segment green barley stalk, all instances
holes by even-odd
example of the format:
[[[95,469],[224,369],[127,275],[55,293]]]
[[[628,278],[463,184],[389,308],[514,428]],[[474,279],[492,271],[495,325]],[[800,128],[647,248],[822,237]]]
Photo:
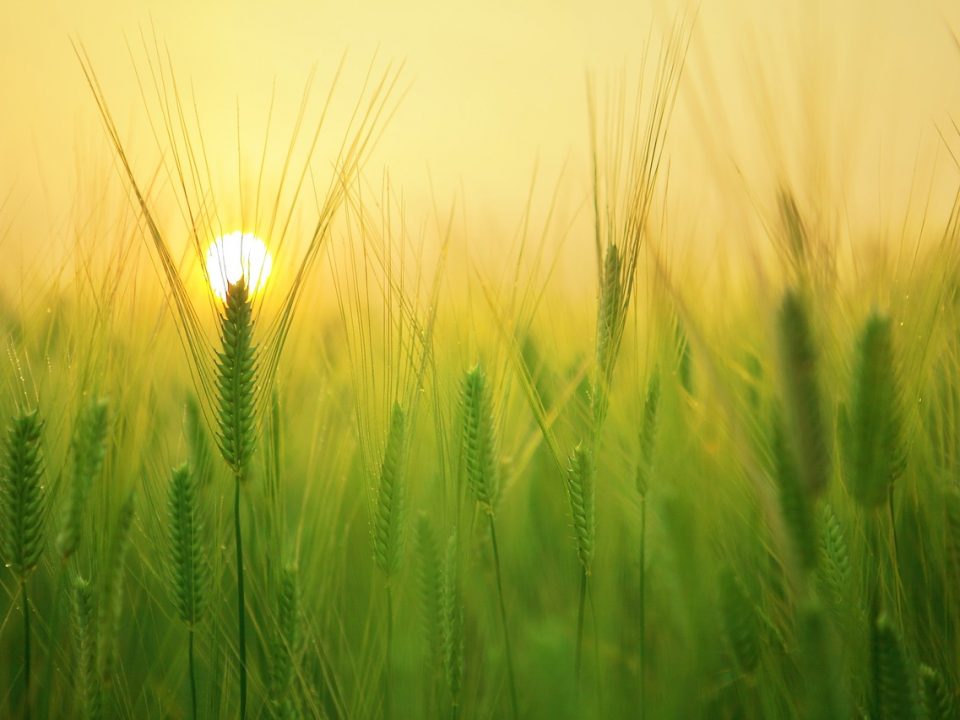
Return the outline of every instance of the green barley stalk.
[[[220,317],[220,333],[221,349],[217,356],[217,415],[218,429],[217,440],[222,457],[232,472],[235,484],[234,515],[237,575],[238,629],[240,697],[240,718],[246,717],[247,691],[247,675],[243,557],[241,523],[241,485],[249,476],[250,461],[256,445],[255,390],[257,382],[257,364],[253,336],[252,306],[245,281],[242,277],[237,283],[230,284],[227,291],[225,305]]]
[[[575,655],[575,676],[579,681],[582,664],[582,646],[586,600],[595,540],[595,468],[589,450],[580,443],[574,450],[571,456],[565,477],[568,496],[581,571],[581,577],[578,601],[577,628]]]
[[[107,684],[112,682],[118,660],[117,651],[122,623],[124,588],[124,565],[131,543],[131,534],[135,512],[135,493],[131,491],[119,511],[110,548],[109,564],[107,565],[102,587],[102,599],[99,605],[99,624],[100,630],[98,652],[98,670],[102,683]]]
[[[818,372],[818,355],[805,301],[797,291],[791,289],[785,295],[780,307],[777,320],[780,360],[783,382],[785,428],[790,439],[800,484],[805,494],[813,500],[826,489],[830,473],[830,447],[823,413]]]
[[[949,720],[957,717],[954,700],[948,687],[941,674],[936,670],[923,664],[920,669],[920,677],[922,693],[922,702],[928,720]]]
[[[405,496],[405,464],[407,437],[407,426],[406,415],[399,403],[394,403],[380,473],[373,524],[374,558],[386,581],[387,627],[386,648],[387,665],[384,677],[385,716],[391,717],[392,701],[390,679],[391,672],[390,667],[393,648],[393,593],[391,581],[399,568],[402,557],[404,541],[403,521]]]
[[[493,417],[492,402],[483,368],[478,364],[466,373],[463,379],[461,397],[463,413],[463,425],[462,440],[468,487],[483,511],[492,516],[500,491],[496,442]]]
[[[441,579],[439,603],[442,665],[451,700],[451,716],[454,720],[458,717],[464,669],[464,615],[460,574],[459,551],[456,534],[452,534],[448,540],[441,570]]]
[[[803,572],[809,572],[815,568],[817,561],[817,543],[813,513],[813,500],[804,489],[801,483],[795,459],[790,449],[779,409],[775,407],[771,421],[772,431],[772,449],[775,477],[778,486],[781,512],[789,538],[793,557]]]
[[[597,372],[592,395],[594,415],[593,419],[595,428],[599,428],[605,418],[609,402],[608,390],[614,367],[622,328],[619,317],[622,310],[623,284],[622,262],[617,246],[611,243],[607,246],[602,267],[596,336],[596,354]]]
[[[375,559],[378,566],[389,580],[399,569],[405,539],[403,524],[405,486],[404,469],[406,450],[406,415],[399,403],[395,403],[392,411],[386,445],[380,471],[380,480],[377,494],[374,523],[374,539]]]
[[[903,472],[904,460],[900,427],[902,411],[893,351],[891,322],[889,318],[874,313],[870,316],[860,336],[848,428],[843,430],[849,433],[849,456],[847,460],[847,486],[851,494],[864,508],[871,509],[883,504],[887,500],[894,481]]]
[[[873,552],[872,561],[878,568],[883,559],[880,549],[881,507],[886,503],[895,540],[891,559],[894,577],[899,577],[892,493],[894,482],[903,471],[905,464],[901,433],[902,408],[893,348],[891,320],[874,312],[868,319],[859,338],[849,413],[841,412],[839,432],[846,452],[844,465],[846,484],[851,496],[870,514],[867,531],[870,535]],[[883,586],[878,572],[870,587],[872,621],[879,615]]]
[[[24,621],[23,660],[24,693],[23,698],[24,717],[29,720],[31,706],[30,689],[31,649],[30,611],[27,584],[29,575],[36,567],[43,549],[45,516],[45,492],[42,484],[43,464],[40,445],[43,425],[36,411],[22,413],[11,422],[4,442],[0,480],[0,554],[19,580]]]
[[[639,650],[640,654],[639,673],[639,715],[642,720],[645,716],[646,705],[645,676],[644,668],[646,657],[646,578],[645,574],[646,552],[646,497],[653,468],[653,461],[656,444],[660,393],[660,385],[659,372],[655,369],[648,382],[639,438],[639,459],[637,464],[636,485],[640,500],[640,529],[638,606],[639,622]]]
[[[639,436],[639,458],[637,466],[636,481],[637,490],[641,497],[645,497],[648,491],[649,481],[653,466],[653,459],[657,435],[660,389],[659,371],[654,370],[648,382]]]
[[[102,703],[99,678],[97,676],[97,647],[98,643],[91,584],[77,574],[73,577],[72,610],[76,664],[75,668],[80,716],[86,720],[99,720],[102,716]]]
[[[787,188],[781,188],[778,194],[778,201],[787,253],[796,274],[802,276],[806,268],[806,263],[809,255],[807,233],[805,226],[794,196]]]
[[[917,716],[917,708],[912,673],[898,633],[886,614],[881,614],[872,627],[871,639],[872,689],[873,716],[898,720],[914,720]]]
[[[640,81],[633,101],[633,115],[628,111],[626,87],[619,87],[605,103],[598,104],[591,86],[588,98],[592,164],[594,231],[599,287],[595,350],[596,370],[591,389],[591,425],[586,443],[594,462],[599,456],[599,439],[608,408],[609,390],[635,289],[641,248],[649,230],[648,222],[662,166],[664,147],[689,41],[692,19],[682,14],[677,20],[660,55],[652,84]],[[565,457],[556,451],[534,392],[532,406],[550,448],[553,459],[563,474]],[[579,608],[583,608],[588,592],[588,577],[581,568]],[[597,108],[604,105],[612,112],[602,128],[598,122]],[[578,621],[577,647],[582,648],[582,622]]]
[[[432,524],[426,513],[420,512],[416,528],[416,573],[419,616],[423,640],[424,652],[423,692],[425,713],[430,714],[437,687],[438,673],[443,667],[441,604],[441,592],[443,580],[443,568],[440,551]]]
[[[601,266],[597,321],[595,341],[596,369],[591,391],[592,419],[588,444],[580,443],[572,452],[566,475],[566,486],[581,568],[578,599],[577,634],[574,663],[578,689],[581,672],[585,606],[588,593],[595,533],[595,475],[594,460],[598,454],[601,432],[609,406],[609,390],[623,333],[626,307],[629,302],[630,281],[626,275],[620,250],[615,242],[609,242],[606,247]]]
[[[442,577],[440,553],[432,524],[425,513],[420,513],[416,528],[417,570],[417,581],[422,630],[429,660],[432,668],[441,656],[440,647],[440,600]]]
[[[492,401],[482,366],[478,364],[465,374],[462,385],[462,401],[463,423],[462,444],[466,468],[468,485],[476,501],[488,517],[490,535],[493,551],[497,589],[506,655],[512,712],[515,719],[519,717],[514,667],[504,598],[500,558],[494,516],[500,490],[498,477],[499,469]]]
[[[300,593],[296,568],[288,566],[282,570],[277,609],[277,629],[271,648],[271,691],[274,716],[280,720],[286,720],[298,717],[293,695],[293,687],[301,644]]]
[[[810,720],[843,720],[850,717],[847,699],[840,681],[841,675],[836,667],[834,645],[827,616],[820,604],[813,600],[805,600],[797,610],[797,621],[805,694],[804,717]]]
[[[70,449],[72,460],[72,468],[66,500],[61,516],[60,528],[55,539],[56,550],[62,560],[64,567],[58,578],[56,598],[61,598],[63,584],[69,577],[65,566],[78,550],[87,509],[87,500],[94,481],[100,473],[105,455],[108,429],[108,405],[104,399],[98,399],[85,404],[78,415],[73,432]],[[61,605],[58,600],[54,605],[50,636],[57,638],[61,614]],[[54,676],[55,654],[49,652],[44,673],[45,685],[49,686]],[[49,716],[49,694],[44,694],[42,701],[44,717]]]
[[[192,717],[197,718],[197,695],[195,661],[195,630],[203,615],[206,603],[206,594],[210,578],[210,566],[203,549],[203,534],[195,480],[187,466],[183,465],[173,471],[171,479],[168,504],[169,510],[172,588],[180,620],[187,625],[188,633],[188,651]]]
[[[758,667],[760,658],[759,621],[756,605],[739,579],[729,567],[720,576],[720,602],[725,631],[734,655],[738,667],[744,674],[753,674]]]
[[[571,456],[566,479],[567,488],[579,560],[585,576],[590,577],[594,549],[595,529],[595,470],[589,450],[581,444],[576,447]]]
[[[838,618],[842,618],[849,612],[851,603],[850,597],[853,578],[847,540],[842,527],[830,504],[822,504],[819,513],[819,546],[820,558],[817,568],[818,578],[821,595],[827,598],[830,609]]]
[[[71,445],[73,460],[73,472],[71,485],[62,517],[62,524],[56,539],[57,550],[65,562],[76,552],[80,542],[81,529],[86,511],[87,498],[94,480],[100,472],[106,450],[106,439],[108,427],[108,407],[105,400],[100,399],[91,403],[82,410],[78,418]]]

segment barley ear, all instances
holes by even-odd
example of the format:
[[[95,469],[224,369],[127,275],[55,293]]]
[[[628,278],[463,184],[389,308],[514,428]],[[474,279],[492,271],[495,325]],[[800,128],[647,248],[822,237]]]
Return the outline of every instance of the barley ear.
[[[863,507],[872,508],[884,503],[894,480],[903,472],[904,458],[900,434],[901,413],[899,392],[893,352],[891,322],[888,318],[873,314],[868,320],[860,337],[849,421],[850,462],[847,483],[850,493]]]
[[[36,566],[42,553],[45,518],[45,492],[42,484],[43,464],[40,445],[43,425],[37,413],[33,411],[22,413],[11,422],[3,446],[3,454],[0,469],[0,551],[5,562],[23,583]]]
[[[652,470],[657,431],[660,388],[659,372],[655,369],[648,382],[646,396],[644,404],[639,440],[640,455],[637,468],[636,479],[637,490],[642,497],[647,494],[650,475]]]
[[[783,229],[791,255],[791,259],[797,269],[801,270],[804,266],[807,255],[807,235],[801,215],[793,194],[785,189],[781,189],[778,196],[780,213]]]
[[[720,596],[722,616],[726,633],[739,669],[746,674],[752,674],[756,669],[760,661],[759,623],[755,604],[740,580],[731,569],[727,569],[722,573],[720,581]]]
[[[617,334],[623,294],[621,260],[617,246],[611,243],[607,247],[604,258],[601,282],[596,336],[596,359],[600,382],[604,384],[608,381],[615,358]]]
[[[781,512],[790,541],[792,551],[801,568],[808,571],[815,567],[817,559],[817,541],[814,527],[812,501],[801,484],[797,467],[789,446],[779,411],[775,408],[771,422],[773,435],[772,442],[776,480],[778,486]]]
[[[464,614],[461,594],[458,549],[456,536],[452,535],[448,541],[443,564],[440,604],[442,655],[444,675],[454,706],[458,707],[464,669]]]
[[[917,710],[911,673],[908,668],[908,661],[903,649],[900,638],[888,617],[884,614],[877,619],[872,632],[872,654],[874,693],[874,700],[878,717],[902,720],[911,720],[917,717]]]
[[[440,628],[441,624],[440,606],[442,575],[440,555],[434,531],[429,519],[425,514],[421,513],[418,520],[416,537],[417,555],[417,580],[420,616],[424,638],[431,664],[437,663],[441,658]]]
[[[221,349],[218,353],[216,367],[218,395],[218,430],[217,441],[223,458],[237,479],[243,480],[248,477],[250,460],[256,446],[255,421],[256,352],[253,343],[253,329],[252,306],[245,281],[242,279],[228,287],[225,306],[220,318],[220,333]]]
[[[110,683],[114,677],[117,660],[117,647],[121,631],[123,609],[125,562],[131,542],[131,534],[135,510],[135,493],[130,492],[120,510],[111,545],[109,561],[102,586],[102,595],[99,607],[100,629],[98,655],[100,676],[105,683]]]
[[[193,476],[185,464],[173,470],[169,492],[170,552],[173,592],[180,620],[191,627],[199,623],[205,610],[207,588],[210,580],[210,568],[203,546],[203,532],[197,496],[197,488]]]
[[[72,580],[72,611],[75,660],[75,675],[80,716],[86,720],[99,720],[102,716],[102,709],[99,679],[97,675],[97,648],[98,642],[92,593],[90,583],[77,574]]]
[[[815,498],[826,489],[830,473],[830,449],[823,415],[818,372],[818,356],[806,305],[798,292],[791,290],[786,293],[778,312],[777,327],[784,399],[785,428],[790,439],[801,485],[808,497]]]
[[[86,512],[87,498],[94,480],[100,472],[106,450],[106,440],[108,425],[108,407],[105,400],[100,399],[91,403],[82,410],[77,421],[71,445],[71,451],[73,459],[73,473],[70,479],[70,486],[62,516],[61,527],[56,539],[57,551],[64,560],[69,559],[76,551],[80,542],[82,525]]]
[[[922,693],[922,701],[928,720],[950,720],[956,718],[955,704],[948,686],[939,672],[929,666],[923,665],[920,669],[920,677]]]
[[[827,598],[830,609],[836,616],[843,617],[850,611],[850,590],[853,582],[848,543],[842,527],[830,504],[823,504],[819,513],[819,540],[820,560],[818,566],[818,578],[821,594]]]
[[[390,578],[397,572],[401,562],[405,537],[403,523],[404,519],[406,435],[407,429],[405,413],[399,403],[395,403],[393,407],[388,434],[381,467],[373,527],[375,558],[377,565],[386,577]]]
[[[487,513],[493,514],[499,494],[498,462],[492,403],[486,377],[482,367],[479,364],[465,374],[462,385],[462,399],[463,427],[462,440],[468,485],[475,499]]]
[[[572,453],[566,473],[566,484],[576,540],[579,559],[585,575],[590,576],[595,540],[595,486],[594,469],[590,453],[583,444],[579,444]]]
[[[301,625],[300,594],[296,568],[288,566],[282,570],[277,608],[277,625],[271,651],[271,690],[275,716],[279,718],[297,718],[296,705],[293,700],[293,686],[297,672],[297,666],[301,645]]]

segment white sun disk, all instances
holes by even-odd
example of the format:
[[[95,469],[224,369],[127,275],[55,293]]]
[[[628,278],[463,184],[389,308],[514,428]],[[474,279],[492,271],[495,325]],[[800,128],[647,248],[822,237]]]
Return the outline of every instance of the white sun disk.
[[[263,288],[270,274],[272,267],[272,258],[263,240],[250,233],[237,231],[217,238],[208,248],[206,259],[206,267],[212,291],[222,300],[226,299],[228,286],[237,282],[242,278],[246,281],[249,293],[254,294]]]

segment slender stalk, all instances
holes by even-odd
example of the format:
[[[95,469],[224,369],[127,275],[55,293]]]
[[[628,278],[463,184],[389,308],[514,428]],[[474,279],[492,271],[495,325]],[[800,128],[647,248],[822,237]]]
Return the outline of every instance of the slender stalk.
[[[238,616],[239,669],[240,691],[240,719],[245,718],[247,697],[247,669],[246,658],[245,625],[244,574],[240,509],[241,492],[240,494],[241,479],[238,474],[235,479],[235,498],[234,509],[236,556],[238,579],[237,584]]]
[[[581,443],[574,450],[571,456],[566,479],[567,492],[576,539],[577,551],[581,573],[581,582],[578,612],[575,661],[577,692],[579,689],[581,676],[585,602],[595,541],[595,496],[593,458],[594,452],[588,449]]]
[[[895,519],[893,491],[892,485],[888,491],[888,502],[887,502],[892,541],[891,563],[892,567],[893,596],[896,603],[898,623],[902,625],[904,619],[901,602],[901,594],[902,580],[900,575],[899,562],[899,544]]]
[[[640,495],[640,536],[639,559],[640,563],[639,570],[639,669],[638,673],[639,711],[639,720],[644,720],[645,716],[645,662],[646,658],[645,645],[645,534],[646,514],[645,497]]]
[[[493,515],[488,515],[491,539],[493,551],[500,612],[503,630],[507,662],[512,712],[515,720],[519,717],[517,695],[512,654],[505,607],[498,546]]]
[[[882,603],[881,599],[882,589],[881,556],[879,549],[879,522],[875,512],[868,512],[866,531],[869,537],[870,557],[868,561],[872,571],[868,587],[869,599],[869,612],[870,664],[871,670],[869,699],[869,717],[879,717],[880,707],[879,684],[879,668],[877,662],[877,637],[876,622],[880,614]]]
[[[193,627],[189,627],[189,634],[188,649],[189,655],[189,668],[191,695],[191,703],[192,713],[191,717],[195,720],[197,719],[197,693],[195,669],[195,654],[194,650],[195,638],[195,632]]]
[[[597,716],[601,716],[602,700],[602,686],[603,674],[600,670],[600,654],[599,633],[595,600],[588,583],[587,590],[587,601],[589,605],[592,626],[594,635],[593,648],[595,675],[595,682],[596,708]]]
[[[31,671],[30,620],[29,600],[28,595],[26,578],[24,576],[21,580],[21,589],[23,605],[24,629],[24,716],[25,720],[30,720],[30,675]]]
[[[55,655],[54,649],[57,644],[61,615],[60,604],[63,593],[64,582],[66,575],[65,565],[59,573],[54,597],[53,610],[49,634],[50,639],[49,643],[50,651],[48,652],[43,674],[42,687],[52,687]],[[40,709],[38,714],[42,717],[49,719],[50,715],[50,693],[41,693],[40,700]]]
[[[582,653],[585,607],[586,597],[587,591],[588,577],[585,570],[582,570],[580,578],[577,623],[577,630],[575,654],[575,672],[577,696],[579,697],[582,663]]]
[[[391,662],[392,656],[393,634],[393,604],[391,584],[388,579],[386,586],[387,623],[386,644],[386,651],[384,681],[384,717],[389,720],[392,716]]]

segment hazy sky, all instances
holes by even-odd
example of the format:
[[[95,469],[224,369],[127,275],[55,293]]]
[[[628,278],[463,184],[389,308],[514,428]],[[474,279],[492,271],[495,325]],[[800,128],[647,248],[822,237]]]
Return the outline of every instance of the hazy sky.
[[[626,2],[412,0],[408,2],[258,2],[75,0],[20,2],[0,2],[0,203],[0,226],[40,237],[74,213],[77,182],[101,179],[112,162],[70,40],[85,46],[130,149],[148,165],[159,158],[136,86],[134,64],[146,68],[140,32],[155,33],[168,50],[181,88],[193,87],[215,172],[226,183],[251,183],[251,177],[237,178],[237,107],[243,129],[239,153],[246,169],[257,164],[271,89],[276,84],[277,148],[282,149],[308,73],[317,67],[316,94],[321,96],[342,53],[349,52],[336,112],[345,111],[374,55],[381,70],[390,61],[405,63],[400,82],[408,91],[370,167],[387,167],[414,207],[429,197],[429,177],[442,200],[462,187],[469,206],[480,216],[513,227],[537,162],[545,196],[566,162],[565,197],[573,203],[588,193],[585,76],[591,70],[601,83],[623,72],[634,78],[648,37],[663,38],[682,4],[674,1]],[[807,0],[702,0],[670,143],[671,195],[676,208],[720,213],[729,205],[749,206],[751,193],[768,200],[764,189],[783,175],[798,186],[840,193],[867,216],[892,213],[915,177],[927,183],[937,161],[943,178],[956,179],[938,135],[960,108],[960,55],[948,28],[960,28],[960,13],[932,0],[854,0],[818,3]],[[336,135],[345,118],[334,114],[329,125]]]

